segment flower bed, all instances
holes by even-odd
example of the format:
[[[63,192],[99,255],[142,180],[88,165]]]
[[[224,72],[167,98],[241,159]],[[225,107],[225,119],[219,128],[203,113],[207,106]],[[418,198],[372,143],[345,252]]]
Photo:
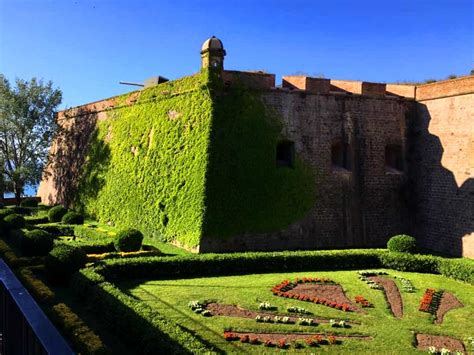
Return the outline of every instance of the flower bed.
[[[435,315],[438,309],[443,293],[443,291],[437,291],[434,289],[426,289],[426,290],[421,300],[420,304],[419,311],[426,312]]]
[[[364,308],[368,308],[373,307],[373,304],[366,299],[362,296],[361,295],[357,295],[356,297],[355,295],[355,302],[359,304]]]
[[[330,279],[324,278],[307,278],[296,278],[295,281],[285,280],[274,286],[271,290],[274,295],[287,298],[319,304],[347,312],[356,310],[356,307],[352,306],[349,301],[345,296],[340,286]],[[323,286],[336,287],[331,294],[339,300],[347,300],[346,302],[335,302],[334,300],[327,297],[320,297],[313,295],[318,293],[319,290],[315,288],[313,290],[300,287],[300,290],[297,288],[301,285],[319,285]]]

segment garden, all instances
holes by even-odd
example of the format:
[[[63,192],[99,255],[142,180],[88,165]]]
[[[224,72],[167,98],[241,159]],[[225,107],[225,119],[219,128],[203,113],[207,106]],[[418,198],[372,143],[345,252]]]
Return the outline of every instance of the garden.
[[[59,206],[51,208],[40,205],[35,200],[24,200],[21,206],[0,207],[0,255],[9,264],[58,328],[69,340],[76,351],[84,354],[129,353],[274,352],[399,353],[467,353],[474,350],[473,327],[474,261],[467,259],[452,259],[416,253],[414,239],[407,236],[392,237],[387,249],[376,249],[217,254],[195,255],[151,238],[146,238],[137,230],[120,230],[112,226],[85,219],[82,215]]]

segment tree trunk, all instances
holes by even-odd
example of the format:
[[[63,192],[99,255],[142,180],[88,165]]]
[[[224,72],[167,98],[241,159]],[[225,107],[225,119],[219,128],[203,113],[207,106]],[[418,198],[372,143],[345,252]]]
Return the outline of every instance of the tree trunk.
[[[21,202],[21,196],[23,192],[23,186],[18,184],[14,184],[14,189],[15,201],[16,205],[18,205],[19,206]]]

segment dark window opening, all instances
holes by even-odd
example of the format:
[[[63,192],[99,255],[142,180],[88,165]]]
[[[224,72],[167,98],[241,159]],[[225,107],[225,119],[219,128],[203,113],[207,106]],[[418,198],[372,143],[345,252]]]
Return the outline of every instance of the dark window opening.
[[[392,170],[403,171],[403,160],[402,147],[399,145],[387,145],[385,149],[385,159],[386,167],[388,170]]]
[[[338,141],[332,145],[331,150],[331,160],[333,167],[342,168],[350,171],[352,168],[352,156],[350,148],[348,144]]]
[[[276,151],[276,162],[278,166],[281,166],[294,167],[294,157],[295,153],[294,146],[294,142],[288,141],[283,141],[278,143]]]

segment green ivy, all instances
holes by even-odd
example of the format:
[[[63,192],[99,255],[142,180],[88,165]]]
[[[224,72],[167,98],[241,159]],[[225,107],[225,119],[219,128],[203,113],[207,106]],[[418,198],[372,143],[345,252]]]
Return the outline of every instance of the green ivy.
[[[86,163],[79,183],[76,204],[78,208],[104,223],[112,222],[118,228],[136,228],[148,236],[157,237],[164,241],[174,241],[188,247],[197,247],[203,237],[222,238],[247,232],[264,232],[278,230],[303,217],[314,201],[314,193],[312,172],[300,159],[296,159],[294,168],[276,166],[275,151],[282,125],[277,116],[267,110],[256,92],[239,89],[224,89],[212,74],[204,71],[196,75],[165,83],[141,91],[134,104],[130,104],[131,94],[118,97],[119,106],[108,112],[108,119],[98,121],[96,130],[91,137]]]

